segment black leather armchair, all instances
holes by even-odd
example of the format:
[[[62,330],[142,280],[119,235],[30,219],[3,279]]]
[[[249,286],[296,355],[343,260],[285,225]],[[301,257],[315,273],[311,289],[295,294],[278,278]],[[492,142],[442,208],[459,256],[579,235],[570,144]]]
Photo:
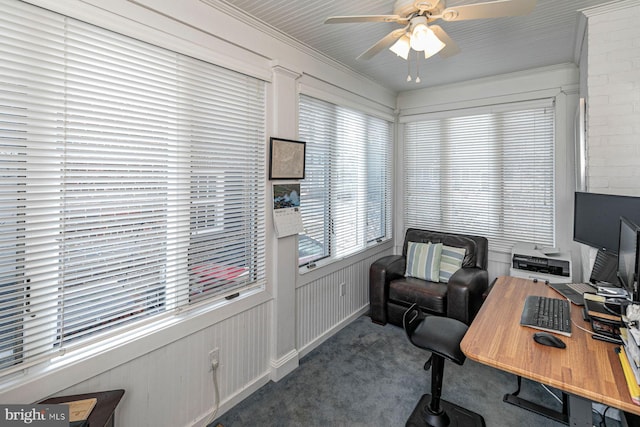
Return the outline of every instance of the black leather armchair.
[[[468,325],[472,322],[482,303],[488,287],[487,261],[488,257],[488,242],[485,237],[415,229],[408,229],[405,236],[402,255],[390,255],[376,260],[370,267],[369,285],[370,289],[370,316],[373,322],[381,324],[391,323],[402,327],[403,315],[414,302],[426,313],[454,318]],[[461,268],[451,276],[448,283],[433,282],[411,277],[405,277],[407,247],[408,242],[433,243],[442,243],[448,246],[465,248],[466,252]]]

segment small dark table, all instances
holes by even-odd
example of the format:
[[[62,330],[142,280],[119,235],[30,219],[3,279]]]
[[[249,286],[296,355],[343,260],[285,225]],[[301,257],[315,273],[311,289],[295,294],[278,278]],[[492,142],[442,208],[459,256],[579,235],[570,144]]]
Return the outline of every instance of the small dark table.
[[[90,427],[114,427],[114,414],[117,406],[125,392],[123,389],[115,390],[66,396],[53,397],[40,402],[40,404],[55,404],[64,403],[72,401],[96,398],[97,402],[90,414],[88,419]]]

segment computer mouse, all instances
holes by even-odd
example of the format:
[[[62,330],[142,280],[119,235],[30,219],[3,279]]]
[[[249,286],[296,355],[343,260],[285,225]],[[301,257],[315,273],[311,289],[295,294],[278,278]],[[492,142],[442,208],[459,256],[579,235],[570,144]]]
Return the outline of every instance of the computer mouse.
[[[538,332],[533,335],[534,341],[538,343],[543,345],[548,346],[559,348],[565,348],[566,346],[564,342],[556,336],[550,333],[546,332]]]

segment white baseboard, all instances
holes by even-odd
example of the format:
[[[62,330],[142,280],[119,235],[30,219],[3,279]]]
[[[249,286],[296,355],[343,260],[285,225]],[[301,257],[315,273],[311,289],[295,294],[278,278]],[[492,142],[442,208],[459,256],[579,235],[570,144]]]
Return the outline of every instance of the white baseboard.
[[[293,350],[288,353],[279,359],[275,360],[271,360],[271,373],[270,377],[272,381],[277,382],[288,374],[295,370],[299,365],[299,351]]]

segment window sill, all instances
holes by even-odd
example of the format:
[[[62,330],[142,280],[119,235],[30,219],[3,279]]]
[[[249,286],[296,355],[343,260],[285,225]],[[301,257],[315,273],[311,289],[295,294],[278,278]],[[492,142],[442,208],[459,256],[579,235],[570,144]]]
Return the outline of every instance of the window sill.
[[[317,262],[315,268],[299,267],[298,272],[298,281],[297,286],[302,286],[306,284],[330,273],[339,270],[369,257],[373,256],[378,253],[393,248],[393,239],[387,239],[380,242],[373,243],[366,248],[362,250],[340,258],[329,258],[323,259]]]

